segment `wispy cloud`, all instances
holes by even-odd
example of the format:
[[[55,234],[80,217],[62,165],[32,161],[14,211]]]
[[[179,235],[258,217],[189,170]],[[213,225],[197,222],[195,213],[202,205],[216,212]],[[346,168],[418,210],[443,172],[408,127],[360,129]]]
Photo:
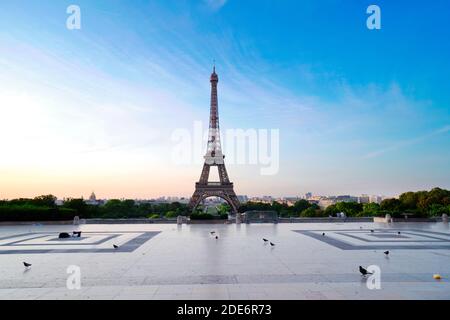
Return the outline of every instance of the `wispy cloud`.
[[[226,4],[228,0],[204,0],[205,3],[213,10],[218,10],[224,6]]]
[[[417,137],[413,139],[402,141],[397,142],[392,145],[385,148],[374,151],[367,154],[362,158],[368,159],[377,157],[389,152],[398,150],[398,149],[409,146],[417,144],[427,140],[435,136],[439,135],[444,134],[450,131],[450,124],[439,129],[433,131],[424,135]]]
[[[420,135],[449,122],[439,113],[431,113],[432,101],[422,101],[404,91],[404,83],[356,83],[332,70],[318,70],[310,60],[291,62],[287,65],[268,57],[251,34],[245,35],[223,22],[211,26],[211,11],[221,9],[228,2],[224,0],[205,0],[192,6],[196,11],[185,10],[185,1],[178,10],[150,2],[151,9],[131,6],[132,12],[116,14],[134,17],[132,23],[126,19],[112,18],[110,14],[96,16],[96,22],[79,33],[67,34],[52,33],[45,37],[39,32],[25,32],[26,36],[0,34],[0,106],[5,109],[0,120],[0,141],[8,153],[0,158],[0,169],[20,163],[17,173],[42,163],[50,173],[55,168],[70,172],[79,168],[67,181],[75,179],[90,181],[99,180],[98,170],[112,176],[119,171],[126,173],[133,167],[141,177],[144,195],[148,190],[148,181],[153,180],[156,191],[166,184],[168,189],[175,190],[167,181],[180,181],[176,174],[187,175],[187,189],[178,189],[183,196],[189,193],[198,174],[198,166],[177,171],[168,161],[171,132],[177,128],[192,129],[193,120],[208,121],[209,93],[209,75],[215,58],[220,79],[219,96],[222,128],[280,128],[282,172],[270,181],[262,181],[247,168],[230,167],[238,172],[240,193],[260,193],[262,184],[267,186],[267,192],[273,192],[275,186],[279,192],[296,193],[303,187],[311,188],[320,178],[326,186],[335,180],[337,165],[343,173],[346,165],[359,170],[365,181],[372,174],[368,167],[369,161],[361,161],[361,154],[368,160],[449,132],[450,126]],[[124,189],[133,190],[133,184],[126,183],[118,189],[121,197]],[[377,165],[389,167],[382,158],[376,160]],[[201,24],[201,14],[207,17],[207,25]],[[245,180],[251,181],[246,189],[242,187]],[[108,37],[104,37],[104,30],[111,30]],[[318,172],[333,173],[318,177]],[[47,43],[61,44],[62,48]]]

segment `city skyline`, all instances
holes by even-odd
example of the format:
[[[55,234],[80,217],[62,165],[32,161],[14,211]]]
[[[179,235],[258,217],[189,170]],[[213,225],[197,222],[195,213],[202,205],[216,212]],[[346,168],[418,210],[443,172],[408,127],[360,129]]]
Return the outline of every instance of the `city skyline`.
[[[0,7],[0,90],[2,154],[0,158],[0,198],[32,197],[43,194],[54,194],[60,198],[86,195],[87,190],[96,190],[106,198],[150,198],[164,195],[189,196],[202,168],[198,163],[179,165],[171,162],[173,132],[179,128],[191,131],[198,120],[207,128],[209,111],[209,79],[214,59],[220,79],[218,94],[222,129],[278,129],[280,133],[279,171],[272,175],[261,175],[259,165],[226,164],[237,194],[284,196],[311,193],[324,195],[367,194],[394,196],[407,191],[429,190],[435,187],[450,189],[450,61],[449,29],[445,26],[447,14],[445,1],[422,3],[377,1],[383,16],[382,30],[368,30],[365,25],[367,1],[357,4],[328,1],[323,3],[287,1],[281,5],[265,1],[238,3],[232,0],[187,2],[183,1],[136,1],[132,7],[125,2],[77,1],[81,9],[82,30],[68,30],[65,26],[69,2],[35,1],[2,3]],[[203,149],[195,157],[202,158]]]
[[[384,199],[395,198],[399,198],[400,194],[390,196],[383,194],[366,194],[362,193],[358,194],[315,194],[311,192],[304,193],[279,195],[269,194],[236,194],[240,201],[245,198],[244,202],[257,200],[258,201],[262,200],[267,201],[271,200],[276,201],[281,200],[304,199],[313,201],[323,199],[336,199],[340,197],[348,197],[357,199],[362,198],[366,198],[373,199],[369,202],[380,202]],[[104,196],[101,192],[97,194],[96,190],[76,195],[60,197],[55,194],[38,194],[27,197],[5,198],[1,198],[0,200],[8,200],[6,201],[17,199],[32,199],[36,197],[50,195],[55,196],[58,201],[63,201],[69,199],[79,199],[90,200],[93,196],[98,200],[124,200],[147,201],[155,201],[178,202],[180,199],[188,203],[191,197],[190,195],[173,195],[169,194],[163,195],[164,194],[150,197],[122,197],[124,196],[110,197]],[[216,198],[221,201],[226,201],[218,197],[212,196],[211,199]],[[422,191],[431,191],[429,190],[419,190]]]

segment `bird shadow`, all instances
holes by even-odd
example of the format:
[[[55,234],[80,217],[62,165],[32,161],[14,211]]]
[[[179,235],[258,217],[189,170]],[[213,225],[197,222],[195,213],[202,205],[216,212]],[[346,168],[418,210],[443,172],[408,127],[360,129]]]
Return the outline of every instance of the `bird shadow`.
[[[29,273],[28,272],[32,269],[29,268],[25,268],[23,272],[23,274]]]

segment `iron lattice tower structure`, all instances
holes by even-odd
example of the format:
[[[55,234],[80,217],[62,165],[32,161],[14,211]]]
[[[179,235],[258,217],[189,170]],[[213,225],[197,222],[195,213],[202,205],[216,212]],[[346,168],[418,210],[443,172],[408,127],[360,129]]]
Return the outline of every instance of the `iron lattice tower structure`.
[[[239,201],[234,191],[233,183],[229,179],[224,161],[225,156],[223,155],[221,146],[220,137],[217,88],[219,80],[214,68],[210,78],[211,86],[211,95],[210,116],[208,141],[206,154],[204,157],[205,161],[199,182],[196,183],[195,187],[195,191],[190,201],[189,206],[193,210],[206,198],[214,196],[224,199],[230,206],[234,214],[237,213],[240,205]],[[209,182],[209,178],[211,167],[217,167],[220,180],[219,182]]]

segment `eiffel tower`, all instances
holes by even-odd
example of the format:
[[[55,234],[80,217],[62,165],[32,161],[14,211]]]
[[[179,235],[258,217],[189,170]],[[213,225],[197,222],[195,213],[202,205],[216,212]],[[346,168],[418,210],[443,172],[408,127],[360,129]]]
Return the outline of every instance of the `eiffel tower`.
[[[209,134],[208,138],[207,151],[204,157],[205,161],[199,182],[196,183],[195,187],[195,191],[190,201],[189,206],[193,210],[205,199],[209,197],[219,197],[225,200],[230,206],[233,213],[237,213],[240,205],[239,201],[234,191],[232,182],[230,182],[226,169],[224,161],[225,157],[222,152],[220,140],[220,134],[218,108],[218,104],[217,85],[219,81],[218,76],[215,71],[215,65],[210,78],[211,86],[211,100],[210,113]],[[220,182],[209,182],[209,176],[211,167],[217,167],[220,179]]]

